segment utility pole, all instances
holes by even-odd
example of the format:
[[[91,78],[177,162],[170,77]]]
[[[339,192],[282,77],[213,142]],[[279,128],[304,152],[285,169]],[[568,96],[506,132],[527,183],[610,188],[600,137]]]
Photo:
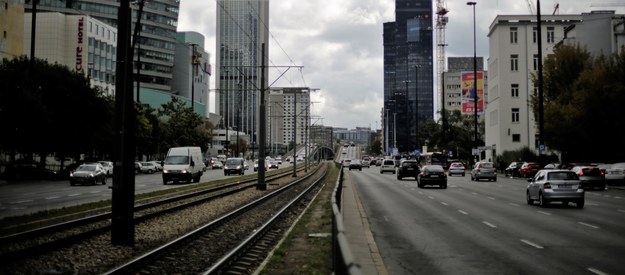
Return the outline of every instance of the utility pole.
[[[265,161],[266,135],[266,100],[265,95],[266,91],[265,82],[265,71],[266,47],[264,43],[262,43],[261,50],[261,86],[260,88],[261,94],[259,110],[259,135],[260,133],[259,145],[258,180],[257,190],[267,190],[265,179]]]

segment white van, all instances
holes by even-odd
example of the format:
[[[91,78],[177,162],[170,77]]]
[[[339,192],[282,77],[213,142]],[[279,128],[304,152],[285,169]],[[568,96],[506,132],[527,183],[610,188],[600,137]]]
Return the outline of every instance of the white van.
[[[163,162],[162,178],[165,185],[170,181],[177,183],[181,181],[190,183],[192,182],[199,182],[205,168],[200,147],[175,147],[170,148],[164,161]]]

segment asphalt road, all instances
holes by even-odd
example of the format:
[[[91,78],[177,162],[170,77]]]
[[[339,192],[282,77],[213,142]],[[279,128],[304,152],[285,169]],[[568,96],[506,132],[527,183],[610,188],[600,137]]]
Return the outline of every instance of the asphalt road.
[[[412,178],[399,182],[393,174],[380,174],[378,166],[367,169],[347,171],[354,181],[370,223],[374,237],[389,274],[625,274],[625,191],[621,189],[610,189],[606,191],[587,191],[585,208],[579,210],[572,205],[566,208],[557,202],[544,208],[527,205],[525,199],[525,189],[527,182],[523,179],[498,178],[497,182],[471,182],[469,174],[465,177],[454,176],[448,179],[448,189],[428,188],[420,189]]]

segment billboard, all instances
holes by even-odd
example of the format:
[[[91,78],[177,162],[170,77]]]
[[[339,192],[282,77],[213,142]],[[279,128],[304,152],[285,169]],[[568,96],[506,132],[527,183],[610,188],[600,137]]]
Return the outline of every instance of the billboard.
[[[474,97],[477,96],[477,113],[483,113],[484,109],[484,71],[477,71],[477,92],[474,91],[474,71],[461,71],[462,95],[462,114],[473,114],[475,105],[474,101]]]

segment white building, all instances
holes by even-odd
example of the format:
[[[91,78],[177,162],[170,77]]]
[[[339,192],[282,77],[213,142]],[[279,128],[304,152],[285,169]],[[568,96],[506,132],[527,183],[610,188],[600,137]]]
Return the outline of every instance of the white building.
[[[37,21],[35,37],[35,57],[46,60],[50,63],[56,63],[67,66],[71,70],[81,73],[88,77],[92,86],[99,87],[105,94],[113,96],[115,92],[117,29],[93,18],[85,15],[69,15],[53,12],[37,13]],[[31,35],[32,17],[29,13],[24,15],[24,54],[29,55],[31,48]]]
[[[295,144],[303,144],[307,142],[306,137],[306,132],[310,127],[309,123],[310,119],[310,89],[301,87],[299,88],[272,88],[269,93],[267,104],[267,146],[285,147],[295,141]]]
[[[491,24],[488,35],[489,39],[488,80],[488,104],[485,117],[485,146],[496,145],[496,152],[487,152],[486,156],[491,157],[506,151],[511,151],[527,147],[537,152],[537,126],[530,105],[531,95],[536,92],[532,82],[532,74],[536,73],[538,68],[537,27],[536,15],[498,15]],[[582,15],[543,15],[541,25],[543,53],[543,58],[553,52],[553,48],[564,38],[566,28],[581,21]]]

